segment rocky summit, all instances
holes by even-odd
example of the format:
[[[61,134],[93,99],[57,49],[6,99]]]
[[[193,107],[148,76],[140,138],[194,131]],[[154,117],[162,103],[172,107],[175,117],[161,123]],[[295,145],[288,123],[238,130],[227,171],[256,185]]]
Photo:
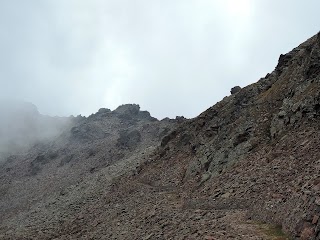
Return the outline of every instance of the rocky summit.
[[[189,239],[223,240],[232,239],[266,239],[283,240],[287,239],[320,240],[320,54],[320,34],[317,34],[288,53],[280,56],[276,69],[255,83],[243,88],[238,86],[230,90],[231,94],[193,119],[178,118],[158,120],[135,104],[122,105],[113,111],[103,108],[91,116],[71,118],[60,132],[46,141],[37,141],[27,150],[14,150],[0,164],[0,239]]]

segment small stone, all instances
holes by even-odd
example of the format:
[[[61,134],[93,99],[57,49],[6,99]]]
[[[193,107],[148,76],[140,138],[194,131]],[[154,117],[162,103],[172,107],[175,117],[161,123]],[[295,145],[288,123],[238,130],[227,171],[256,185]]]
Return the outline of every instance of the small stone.
[[[296,103],[292,106],[291,110],[294,112],[297,112],[299,110],[300,106],[300,102]]]
[[[220,196],[223,198],[228,198],[232,195],[230,194],[232,193],[228,192]]]
[[[281,111],[278,113],[278,117],[281,118],[285,117],[287,115],[286,111]]]
[[[308,240],[313,239],[314,233],[314,229],[311,227],[305,227],[302,232],[300,236],[300,239],[303,240]]]
[[[147,236],[142,239],[146,240],[151,239],[151,237],[155,234],[152,233]]]
[[[312,222],[312,224],[316,224],[317,223],[319,219],[319,215],[314,215]]]
[[[316,203],[319,207],[320,205],[320,197],[317,197],[315,200],[315,205]]]
[[[317,184],[313,186],[312,189],[315,191],[320,191],[320,184]]]
[[[208,173],[204,173],[201,178],[201,183],[202,183],[210,179],[211,177],[211,173],[207,172]]]
[[[309,140],[306,140],[300,144],[300,146],[304,146],[305,144],[309,142]]]
[[[294,156],[290,155],[289,158],[291,160],[295,160],[296,158]]]
[[[215,240],[217,239],[211,236],[205,236],[204,239],[207,240]]]

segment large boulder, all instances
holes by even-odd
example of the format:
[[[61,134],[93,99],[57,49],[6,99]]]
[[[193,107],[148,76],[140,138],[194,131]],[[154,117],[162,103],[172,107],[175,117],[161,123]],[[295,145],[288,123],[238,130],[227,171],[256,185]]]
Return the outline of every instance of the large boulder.
[[[230,91],[231,94],[235,94],[241,90],[241,87],[240,86],[237,86],[233,87]]]

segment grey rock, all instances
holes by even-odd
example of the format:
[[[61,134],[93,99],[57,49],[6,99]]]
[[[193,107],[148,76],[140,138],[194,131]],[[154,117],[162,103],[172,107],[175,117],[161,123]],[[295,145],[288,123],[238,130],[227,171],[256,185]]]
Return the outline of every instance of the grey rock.
[[[239,92],[241,89],[241,87],[240,86],[236,86],[234,87],[230,90],[231,95],[232,94],[235,94]]]

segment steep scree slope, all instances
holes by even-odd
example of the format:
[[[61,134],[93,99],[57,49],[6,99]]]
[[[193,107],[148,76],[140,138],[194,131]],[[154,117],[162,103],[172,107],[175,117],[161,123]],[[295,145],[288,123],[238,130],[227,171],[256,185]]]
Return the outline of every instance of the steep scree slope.
[[[176,120],[165,119],[160,121],[150,116],[148,112],[140,110],[140,106],[131,104],[121,106],[113,111],[102,109],[87,118],[79,117],[73,119],[73,125],[56,139],[48,143],[37,144],[26,154],[12,155],[0,166],[0,226],[10,226],[9,229],[14,229],[14,233],[10,233],[8,238],[16,239],[23,238],[24,234],[19,235],[20,227],[24,231],[29,231],[28,226],[32,225],[36,228],[43,224],[51,227],[60,226],[60,221],[65,221],[69,216],[73,216],[75,209],[70,207],[93,197],[98,191],[107,188],[113,178],[121,175],[125,172],[136,173],[139,169],[140,162],[149,161],[150,155],[165,134],[176,124]],[[41,235],[36,234],[37,238],[44,239]],[[8,231],[1,229],[0,233]]]
[[[188,120],[182,119],[157,121],[147,113],[140,112],[136,105],[123,106],[114,112],[104,109],[86,119],[79,119],[73,128],[48,145],[34,147],[27,156],[11,156],[0,169],[1,193],[1,215],[0,236],[4,239],[276,239],[289,239],[283,235],[264,230],[269,226],[261,223],[280,225],[283,231],[295,239],[314,240],[320,239],[320,162],[319,158],[320,126],[320,33],[281,57],[274,71],[255,83],[237,91],[201,114],[196,118]]]
[[[288,53],[280,56],[278,65],[274,71],[257,82],[242,89],[237,93],[225,98],[196,118],[182,124],[162,140],[162,147],[158,150],[159,158],[143,175],[143,179],[156,185],[174,185],[184,189],[184,200],[192,205],[219,206],[226,208],[247,209],[249,217],[253,219],[281,225],[284,231],[288,233],[293,237],[304,239],[320,239],[320,223],[318,219],[320,215],[320,155],[319,151],[320,133],[320,33]],[[171,161],[172,167],[167,163]]]

